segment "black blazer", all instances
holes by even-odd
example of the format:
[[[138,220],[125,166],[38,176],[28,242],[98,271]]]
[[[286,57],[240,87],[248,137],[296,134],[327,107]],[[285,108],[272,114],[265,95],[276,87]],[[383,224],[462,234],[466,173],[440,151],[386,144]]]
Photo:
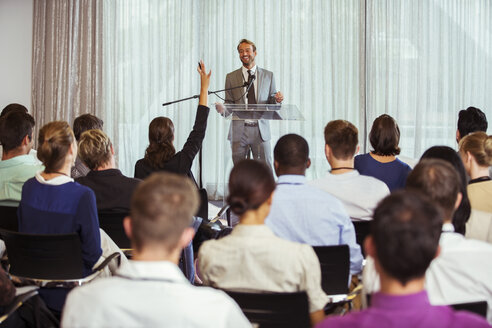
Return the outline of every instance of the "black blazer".
[[[137,161],[135,165],[135,171],[134,178],[144,179],[152,173],[156,171],[165,171],[189,176],[192,180],[196,182],[191,171],[191,167],[194,159],[201,147],[205,134],[207,124],[207,120],[209,112],[209,108],[205,106],[199,105],[197,111],[194,125],[182,150],[178,152],[164,164],[164,167],[158,169],[151,167],[149,163],[143,158]]]

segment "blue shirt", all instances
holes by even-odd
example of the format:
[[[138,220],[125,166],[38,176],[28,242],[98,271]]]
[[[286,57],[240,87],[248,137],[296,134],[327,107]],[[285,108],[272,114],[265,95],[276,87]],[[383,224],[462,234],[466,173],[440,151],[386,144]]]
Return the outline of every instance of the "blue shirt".
[[[385,182],[391,192],[398,189],[404,188],[406,183],[406,178],[411,170],[410,166],[403,162],[397,158],[393,161],[386,163],[379,162],[368,153],[366,154],[358,155],[355,157],[354,166],[357,171],[362,175],[371,176]]]
[[[342,203],[333,196],[326,192],[305,184],[306,178],[302,175],[281,175],[278,180],[270,212],[265,223],[277,236],[288,240],[308,244],[312,246],[325,246],[347,244],[350,249],[350,273],[354,274],[361,271],[363,258],[361,253],[360,246],[356,243],[354,227]]]

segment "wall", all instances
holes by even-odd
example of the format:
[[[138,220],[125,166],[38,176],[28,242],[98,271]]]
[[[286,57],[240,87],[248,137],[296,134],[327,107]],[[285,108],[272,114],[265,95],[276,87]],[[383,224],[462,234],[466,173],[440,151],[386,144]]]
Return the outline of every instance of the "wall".
[[[0,0],[0,7],[0,110],[8,104],[14,102],[20,103],[24,105],[30,110],[31,106],[31,84],[32,32],[33,0]]]

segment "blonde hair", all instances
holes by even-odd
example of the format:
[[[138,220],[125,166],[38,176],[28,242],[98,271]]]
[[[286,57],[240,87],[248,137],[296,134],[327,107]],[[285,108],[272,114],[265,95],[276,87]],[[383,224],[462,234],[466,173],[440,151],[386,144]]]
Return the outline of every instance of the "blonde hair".
[[[98,129],[93,129],[85,131],[81,134],[78,145],[79,147],[79,156],[81,160],[85,163],[90,170],[94,170],[99,167],[110,161],[111,157],[111,148],[112,144],[108,136],[102,131]]]
[[[39,132],[38,142],[39,146],[37,151],[37,155],[44,165],[46,173],[52,173],[60,170],[64,165],[66,156],[75,139],[73,132],[68,123],[64,121],[55,121],[47,124],[42,127]]]
[[[488,136],[485,132],[475,132],[468,135],[461,139],[459,145],[459,149],[461,153],[469,152],[474,158],[478,165],[484,167],[492,165],[492,136]]]

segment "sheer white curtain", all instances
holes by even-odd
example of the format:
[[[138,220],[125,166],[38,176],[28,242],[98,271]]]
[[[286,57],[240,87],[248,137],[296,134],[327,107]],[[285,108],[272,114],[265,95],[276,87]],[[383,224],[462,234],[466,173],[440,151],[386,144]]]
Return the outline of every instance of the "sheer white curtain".
[[[199,93],[199,79],[196,69],[198,60],[203,58],[208,68],[212,69],[211,90],[223,89],[226,73],[241,67],[236,48],[239,40],[246,37],[257,44],[257,65],[274,72],[278,89],[285,93],[285,103],[298,105],[306,121],[287,124],[272,123],[273,145],[278,137],[287,132],[296,132],[304,136],[310,143],[314,169],[310,170],[311,175],[318,175],[328,167],[324,155],[323,127],[330,119],[346,118],[358,125],[360,109],[360,18],[362,13],[360,0],[318,1],[164,1],[143,0],[118,2],[104,1],[103,33],[104,37],[103,75],[104,120],[110,123],[105,128],[114,138],[120,166],[125,174],[133,175],[133,164],[143,156],[147,143],[148,124],[156,116],[168,116],[175,124],[177,149],[181,148],[192,127],[197,105],[196,99],[162,108],[161,103]],[[211,112],[203,148],[203,180],[213,194],[218,185],[218,194],[232,164],[227,141],[227,123],[216,112]],[[209,103],[222,100],[210,95]]]
[[[456,148],[455,135],[458,110],[471,106],[480,107],[491,120],[492,112],[492,2],[488,0],[455,1],[443,0],[425,0],[405,1],[380,0],[367,2],[367,74],[366,78],[367,98],[367,120],[370,128],[373,120],[382,113],[390,114],[398,121],[402,135],[401,142],[402,154],[409,157],[418,158],[428,148],[434,145],[447,145]]]

